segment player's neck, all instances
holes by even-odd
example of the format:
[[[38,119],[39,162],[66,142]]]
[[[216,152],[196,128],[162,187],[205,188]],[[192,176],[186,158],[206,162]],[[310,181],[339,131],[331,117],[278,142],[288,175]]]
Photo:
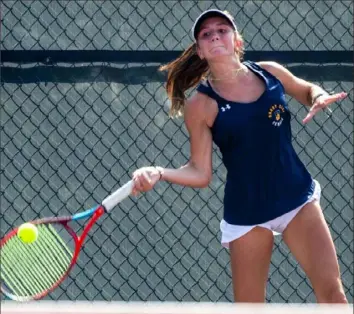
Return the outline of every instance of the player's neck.
[[[223,83],[232,81],[233,82],[238,81],[240,76],[244,75],[247,71],[247,67],[241,63],[238,59],[233,59],[222,62],[214,62],[209,64],[210,74],[208,79],[218,86],[222,81]]]

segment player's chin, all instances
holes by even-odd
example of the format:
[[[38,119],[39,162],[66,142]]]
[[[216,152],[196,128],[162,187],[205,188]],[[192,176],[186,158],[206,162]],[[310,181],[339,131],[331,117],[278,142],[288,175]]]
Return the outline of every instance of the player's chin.
[[[211,51],[208,57],[208,60],[210,60],[224,59],[229,57],[233,54],[231,53],[225,49],[221,49],[219,50],[215,50]]]

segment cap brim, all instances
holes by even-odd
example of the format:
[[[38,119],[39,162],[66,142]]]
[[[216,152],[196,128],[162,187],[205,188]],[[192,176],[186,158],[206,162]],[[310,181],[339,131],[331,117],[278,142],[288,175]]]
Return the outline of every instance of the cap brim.
[[[195,40],[197,40],[197,36],[201,25],[207,18],[214,17],[221,17],[227,20],[230,24],[235,30],[237,29],[235,24],[232,19],[222,11],[216,9],[212,9],[202,13],[196,20],[192,28],[192,33]]]

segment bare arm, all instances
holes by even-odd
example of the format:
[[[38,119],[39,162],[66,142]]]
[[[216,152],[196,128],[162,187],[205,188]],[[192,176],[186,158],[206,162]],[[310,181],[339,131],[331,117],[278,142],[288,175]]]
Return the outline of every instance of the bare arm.
[[[205,96],[201,96],[200,94],[196,94],[186,102],[184,113],[185,122],[190,138],[190,146],[191,156],[189,162],[185,165],[178,169],[161,169],[162,173],[162,179],[173,183],[193,187],[205,187],[210,183],[212,175],[212,139],[211,132],[206,123],[205,116]]]
[[[212,174],[212,139],[211,132],[205,120],[205,104],[207,100],[206,96],[198,93],[188,100],[185,105],[184,116],[185,122],[190,138],[190,146],[191,156],[188,163],[178,169],[174,169],[158,167],[144,167],[137,170],[133,173],[134,187],[133,194],[140,192],[145,192],[153,188],[157,181],[162,180],[175,184],[197,188],[207,187],[211,180]]]
[[[284,87],[286,93],[297,100],[302,104],[307,106],[311,106],[316,98],[320,95],[327,95],[328,93],[324,91],[321,87],[312,83],[297,77],[284,67],[276,62],[258,62],[259,65],[279,79],[282,83]]]

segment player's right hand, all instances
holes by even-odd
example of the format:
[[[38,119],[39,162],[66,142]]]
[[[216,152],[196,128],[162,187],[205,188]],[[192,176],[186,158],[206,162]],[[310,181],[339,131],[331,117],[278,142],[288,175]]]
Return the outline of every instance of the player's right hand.
[[[132,177],[134,184],[134,185],[132,193],[135,197],[136,196],[141,192],[146,192],[152,189],[156,183],[160,180],[161,176],[161,172],[155,167],[150,166],[148,167],[143,167],[138,169],[133,173]]]

